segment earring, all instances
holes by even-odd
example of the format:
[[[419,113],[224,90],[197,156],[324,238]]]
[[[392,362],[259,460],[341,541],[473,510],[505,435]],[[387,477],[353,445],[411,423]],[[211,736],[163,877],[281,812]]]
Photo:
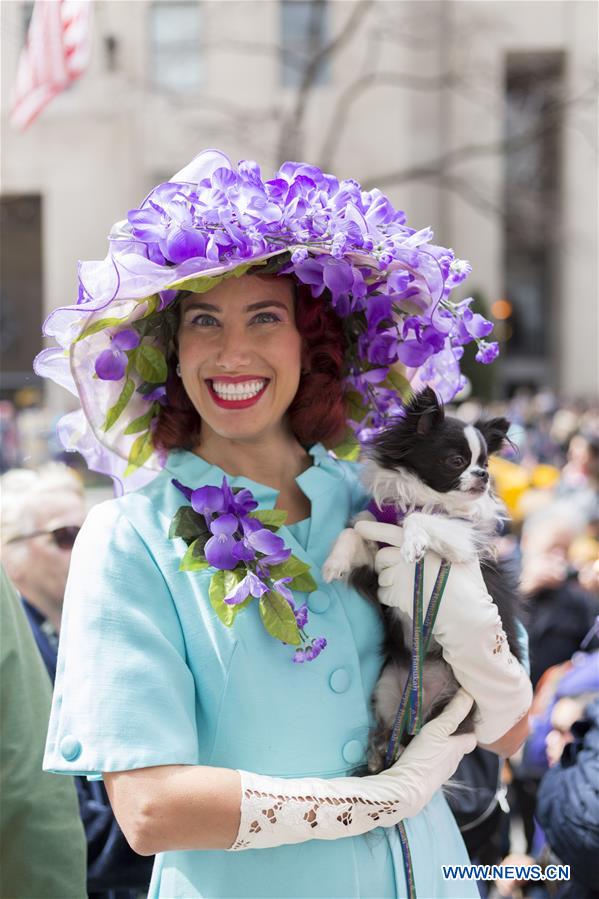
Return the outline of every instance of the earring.
[[[178,377],[181,377],[181,368],[180,363],[177,363],[176,368],[176,373]]]

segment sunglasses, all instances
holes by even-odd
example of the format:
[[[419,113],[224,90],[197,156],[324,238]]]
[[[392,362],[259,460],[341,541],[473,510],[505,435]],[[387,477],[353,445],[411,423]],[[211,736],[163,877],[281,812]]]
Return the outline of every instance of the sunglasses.
[[[13,543],[42,535],[46,535],[50,536],[57,547],[64,550],[71,549],[80,530],[80,526],[76,525],[64,526],[51,530],[39,530],[25,535],[14,537],[6,543]]]

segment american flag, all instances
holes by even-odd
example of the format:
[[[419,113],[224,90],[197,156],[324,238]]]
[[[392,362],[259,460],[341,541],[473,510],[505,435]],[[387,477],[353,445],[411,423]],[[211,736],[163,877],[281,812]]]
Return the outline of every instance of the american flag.
[[[90,32],[92,9],[92,0],[36,0],[33,11],[25,45],[19,59],[11,112],[11,124],[19,130],[27,128],[54,96],[66,88],[86,70],[90,54]]]

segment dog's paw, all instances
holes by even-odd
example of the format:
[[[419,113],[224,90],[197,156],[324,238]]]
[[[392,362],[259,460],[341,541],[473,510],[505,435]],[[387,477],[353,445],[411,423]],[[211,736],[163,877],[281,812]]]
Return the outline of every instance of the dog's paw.
[[[401,549],[401,553],[404,559],[409,563],[413,563],[423,558],[429,546],[429,540],[428,535],[423,529],[417,528],[404,528],[404,539]]]
[[[347,580],[352,567],[351,560],[339,553],[332,553],[322,567],[322,575],[323,579],[326,583],[330,583],[335,580]]]

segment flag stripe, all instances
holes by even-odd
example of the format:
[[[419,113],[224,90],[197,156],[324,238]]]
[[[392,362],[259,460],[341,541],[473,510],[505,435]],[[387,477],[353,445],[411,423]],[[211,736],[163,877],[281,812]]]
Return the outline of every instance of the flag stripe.
[[[11,124],[19,130],[27,128],[51,100],[84,72],[88,64],[90,55],[90,32],[92,5],[91,0],[36,0],[26,40],[18,62],[11,112]]]

